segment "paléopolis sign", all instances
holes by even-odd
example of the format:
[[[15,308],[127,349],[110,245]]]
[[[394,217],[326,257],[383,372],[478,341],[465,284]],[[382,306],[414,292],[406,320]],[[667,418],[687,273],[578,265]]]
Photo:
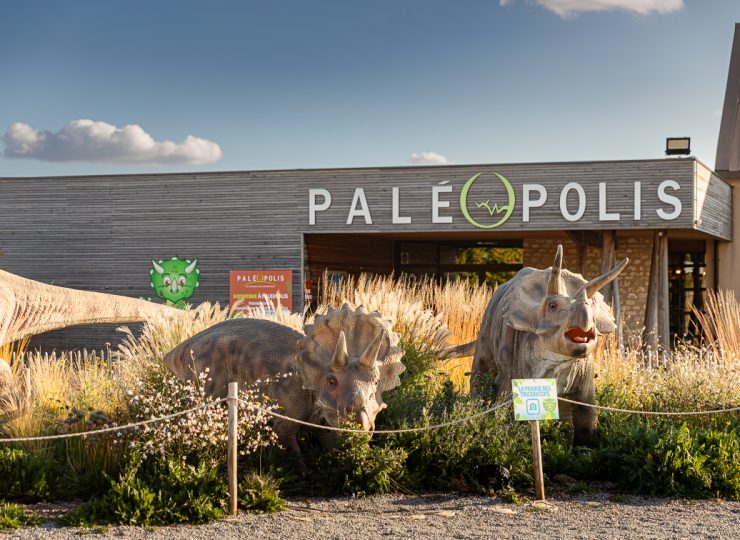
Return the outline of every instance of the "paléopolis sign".
[[[422,186],[417,182],[412,185],[389,185],[326,187],[312,187],[308,189],[308,226],[320,228],[331,225],[367,226],[404,225],[413,227],[422,225],[451,226],[456,229],[512,229],[562,225],[573,228],[626,226],[643,227],[668,225],[691,213],[686,207],[692,196],[691,182],[682,184],[674,179],[656,179],[609,182],[596,179],[587,181],[551,180],[547,182],[518,181],[513,176],[494,172],[478,172],[462,180],[444,180]]]

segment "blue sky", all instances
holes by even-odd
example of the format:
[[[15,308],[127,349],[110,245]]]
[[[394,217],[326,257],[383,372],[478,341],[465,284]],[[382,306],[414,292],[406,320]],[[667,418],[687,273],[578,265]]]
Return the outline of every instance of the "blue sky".
[[[740,19],[740,0],[494,0],[258,1],[45,2],[8,0],[1,5],[0,34],[0,176],[16,176],[401,165],[430,162],[483,163],[662,158],[666,136],[691,136],[694,155],[713,167],[734,26]]]

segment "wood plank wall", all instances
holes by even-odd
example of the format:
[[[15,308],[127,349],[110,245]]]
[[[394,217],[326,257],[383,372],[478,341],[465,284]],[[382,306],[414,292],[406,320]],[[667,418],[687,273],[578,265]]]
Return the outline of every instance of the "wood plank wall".
[[[303,234],[343,233],[356,235],[350,244],[334,238],[305,260],[309,266],[341,262],[343,256],[365,267],[386,270],[393,265],[390,240],[382,244],[361,243],[360,238],[365,232],[462,232],[489,237],[495,233],[474,228],[463,216],[458,202],[463,183],[479,171],[490,180],[496,171],[510,178],[518,200],[512,215],[496,232],[526,235],[526,231],[670,228],[682,230],[694,230],[694,159],[663,159],[642,161],[266,171],[74,177],[0,178],[0,247],[6,254],[0,258],[0,267],[25,277],[63,286],[141,297],[150,297],[149,276],[150,258],[199,258],[200,286],[191,302],[213,301],[228,302],[228,270],[249,269],[293,269],[294,310],[302,308]],[[33,343],[47,348],[99,347],[118,338],[107,326],[66,330],[37,338]],[[655,194],[659,182],[673,178],[687,187],[676,193],[685,208],[680,218],[669,223],[657,219],[655,209],[662,206]],[[587,194],[587,208],[582,220],[568,223],[560,214],[557,202],[563,185],[575,181],[583,185]],[[532,221],[523,223],[520,200],[522,183],[540,183],[548,188],[548,205],[532,212]],[[317,216],[316,226],[308,225],[308,195],[310,187],[330,189],[333,199],[331,207]],[[347,217],[355,187],[364,187],[374,221],[368,226],[361,217],[348,226]],[[451,203],[439,213],[453,218],[453,223],[433,224],[431,214],[432,186],[451,185],[453,190],[439,198]],[[598,222],[598,182],[608,183],[609,211],[621,211],[625,217],[624,222]],[[702,214],[702,225],[722,239],[731,237],[727,221],[713,214],[724,212],[722,205]],[[401,215],[413,217],[411,225],[392,224],[392,187],[401,186]],[[642,221],[632,221],[633,181],[642,181]],[[724,183],[712,176],[707,188],[707,201],[724,200]]]
[[[700,162],[696,162],[695,187],[695,201],[694,205],[695,225],[698,230],[714,236],[727,238],[727,231],[732,231],[732,190],[730,186]]]

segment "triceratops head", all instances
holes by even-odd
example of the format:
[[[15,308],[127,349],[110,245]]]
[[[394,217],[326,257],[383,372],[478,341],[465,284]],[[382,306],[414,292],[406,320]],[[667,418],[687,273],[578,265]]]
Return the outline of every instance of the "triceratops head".
[[[399,336],[392,331],[388,322],[383,320],[378,312],[369,313],[361,306],[355,311],[347,303],[340,309],[331,308],[326,315],[316,315],[314,323],[304,326],[306,337],[300,341],[301,349],[297,357],[304,388],[316,392],[316,412],[327,425],[336,426],[343,420],[352,420],[359,424],[367,431],[373,431],[377,414],[386,407],[381,394],[401,384],[398,376],[406,369],[400,361],[403,351],[397,347]]]
[[[550,269],[533,272],[523,277],[522,286],[526,290],[522,298],[527,298],[513,316],[510,323],[515,329],[536,333],[542,341],[544,348],[552,352],[569,357],[586,357],[591,355],[595,348],[598,335],[612,333],[615,329],[615,322],[610,309],[599,290],[616,278],[628,263],[630,259],[625,259],[608,272],[589,281],[585,280],[582,276],[562,269],[562,248],[559,244],[553,265]]]

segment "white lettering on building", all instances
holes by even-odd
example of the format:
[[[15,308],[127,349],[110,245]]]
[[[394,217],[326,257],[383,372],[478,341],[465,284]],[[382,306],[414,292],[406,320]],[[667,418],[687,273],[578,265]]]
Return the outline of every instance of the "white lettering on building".
[[[570,182],[562,189],[560,197],[560,210],[562,215],[566,220],[571,222],[578,221],[584,214],[586,207],[586,197],[585,192],[582,186],[575,182]],[[567,205],[568,200],[568,196],[571,191],[575,191],[578,197],[578,210],[573,214],[570,213]]]
[[[365,193],[363,188],[356,188],[346,222],[348,225],[352,224],[355,217],[363,217],[366,224],[372,224],[372,220],[366,198]],[[360,208],[358,210],[358,204]]]
[[[607,209],[607,196],[606,192],[607,184],[604,182],[599,182],[599,221],[620,221],[620,213],[616,212],[609,213]]]
[[[451,185],[439,185],[437,186],[433,186],[432,191],[432,223],[436,224],[447,223],[452,223],[453,219],[452,216],[440,216],[439,213],[440,208],[450,208],[450,201],[441,201],[438,196],[442,193],[450,193],[454,190]],[[447,184],[446,180],[443,184]]]
[[[309,190],[309,225],[315,225],[316,221],[316,213],[320,211],[325,211],[330,207],[332,199],[329,191],[322,188],[313,188]],[[322,196],[324,201],[320,204],[317,204],[316,200],[317,196]]]
[[[545,203],[547,199],[547,192],[545,187],[539,184],[523,184],[522,189],[522,211],[523,213],[522,222],[530,222],[530,209],[535,208],[542,207]],[[537,192],[540,196],[536,199],[531,199],[530,193]]]
[[[680,185],[675,180],[666,180],[661,183],[658,188],[658,197],[660,201],[673,206],[673,211],[668,212],[663,209],[657,209],[656,212],[659,217],[664,220],[675,220],[680,216],[682,209],[682,205],[681,200],[677,197],[666,193],[666,189],[670,188],[676,191],[680,189]]]
[[[400,188],[398,187],[392,187],[392,224],[410,224],[412,221],[411,217],[407,216],[400,216],[400,194],[399,196]]]
[[[550,198],[548,190],[543,184],[527,183],[521,185],[521,223],[530,223],[546,217],[552,215],[553,206],[559,203],[559,210],[564,220],[571,223],[581,221],[589,208],[588,224],[629,221],[636,224],[642,221],[642,181],[634,181],[632,191],[628,187],[613,183],[610,187],[607,182],[598,182],[598,213],[588,205],[597,202],[592,199],[588,202],[585,187],[580,182],[569,182],[562,187],[559,197]],[[680,218],[683,208],[682,202],[676,193],[682,187],[676,180],[666,180],[650,190],[650,208],[654,204],[656,196],[659,204],[654,213],[663,221],[672,221]],[[454,193],[454,187],[447,180],[431,187],[431,224],[452,224],[456,218],[457,203],[453,206],[449,196]],[[323,188],[311,188],[308,192],[309,225],[316,225],[318,214],[331,210],[333,202],[331,192]],[[346,220],[346,225],[352,225],[357,217],[362,219],[366,225],[373,225],[373,219],[364,189],[359,187],[355,189]],[[391,223],[395,225],[411,224],[415,219],[410,215],[402,215],[401,205],[402,187],[395,186],[391,191]],[[419,193],[403,191],[404,202],[419,197]],[[542,228],[550,228],[553,224],[543,220]],[[491,199],[491,205],[502,203],[500,199]],[[538,212],[541,207],[550,209]],[[406,212],[411,212],[407,206]]]

